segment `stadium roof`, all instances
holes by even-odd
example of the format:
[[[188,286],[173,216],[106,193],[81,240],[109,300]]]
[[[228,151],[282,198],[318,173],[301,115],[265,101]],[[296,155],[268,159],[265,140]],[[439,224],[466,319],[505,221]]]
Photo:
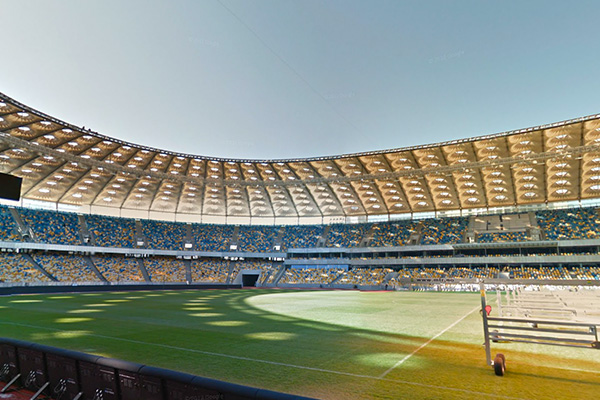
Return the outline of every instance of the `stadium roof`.
[[[316,158],[265,160],[223,159],[176,153],[126,142],[69,124],[26,106],[0,92],[0,171],[23,177],[23,198],[66,204],[198,216],[247,217],[257,218],[352,217],[498,207],[585,199],[600,197],[600,114],[514,131],[434,144],[380,151]]]

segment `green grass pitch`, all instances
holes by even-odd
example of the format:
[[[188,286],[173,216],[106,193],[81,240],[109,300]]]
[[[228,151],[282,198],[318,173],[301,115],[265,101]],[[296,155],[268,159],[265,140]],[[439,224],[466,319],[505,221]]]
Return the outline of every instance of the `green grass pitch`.
[[[503,352],[507,358],[507,375],[497,378],[485,361],[478,293],[377,292],[265,290],[207,290],[200,291],[120,292],[84,294],[26,295],[0,298],[0,335],[177,370],[242,384],[325,399],[569,399],[593,399],[600,394],[600,352],[596,350],[513,344],[494,344],[492,353]]]

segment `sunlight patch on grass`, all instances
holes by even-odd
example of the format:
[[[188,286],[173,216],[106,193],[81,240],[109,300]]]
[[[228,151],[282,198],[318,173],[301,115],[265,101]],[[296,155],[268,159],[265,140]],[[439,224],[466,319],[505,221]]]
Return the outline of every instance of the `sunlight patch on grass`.
[[[265,314],[264,312],[256,310],[250,309],[246,309],[248,310],[244,310],[243,312],[248,314],[261,315]]]
[[[245,321],[209,321],[211,322],[207,322],[207,324],[215,326],[230,327],[234,327],[246,325],[249,323]]]
[[[191,313],[193,314],[188,314],[188,315],[196,317],[215,317],[222,316],[225,314],[219,313]]]
[[[14,300],[8,301],[11,303],[39,303],[43,302],[43,300],[33,299],[28,299],[24,300]]]
[[[66,312],[72,314],[76,314],[91,313],[103,312],[106,310],[96,309],[77,309],[68,311]]]
[[[98,303],[94,304],[88,304],[82,305],[85,307],[108,307],[118,305],[116,304]]]
[[[244,335],[246,337],[252,339],[275,341],[290,340],[298,336],[297,334],[288,332],[255,332],[257,333],[252,333]]]
[[[70,296],[62,295],[60,296],[49,296],[48,299],[70,299],[74,298],[74,296]]]
[[[364,332],[351,332],[352,335],[357,337],[379,342],[389,343],[396,344],[400,344],[415,345],[415,341],[422,341],[421,339],[406,337],[397,337],[386,335],[374,333]]]
[[[127,299],[131,299],[129,300],[138,299],[142,299],[145,297],[141,296],[128,296],[124,298]]]
[[[357,355],[352,358],[353,359],[352,363],[358,363],[363,365],[377,367],[381,368],[385,370],[394,366],[397,362],[401,360],[409,354],[405,353],[398,353],[394,352],[392,353],[372,353]],[[404,368],[406,364],[402,364],[402,368]]]
[[[212,309],[212,307],[184,307],[183,310],[188,311],[203,311]]]
[[[91,331],[83,330],[70,330],[72,331],[67,331],[53,332],[52,335],[54,338],[65,339],[70,339],[84,336],[88,335],[92,333]]]
[[[55,320],[55,322],[60,323],[73,323],[88,322],[93,320],[93,318],[81,317],[69,317],[65,318],[59,318]]]
[[[104,301],[107,303],[121,303],[128,302],[131,300],[123,299],[109,299]]]

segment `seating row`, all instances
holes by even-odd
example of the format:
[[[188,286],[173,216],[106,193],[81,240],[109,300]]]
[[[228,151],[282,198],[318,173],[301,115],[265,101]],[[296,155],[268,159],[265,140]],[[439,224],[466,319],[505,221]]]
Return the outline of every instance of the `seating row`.
[[[87,215],[80,217],[73,213],[17,208],[23,224],[33,232],[33,240],[43,243],[82,245],[83,220],[96,245],[104,247],[136,248],[140,239],[145,247],[166,250],[182,250],[229,251],[232,244],[237,244],[238,251],[257,252],[274,251],[274,246],[280,244],[282,251],[292,248],[309,248],[321,245],[344,248],[363,246],[376,247],[401,246],[409,244],[454,244],[464,242],[470,219],[462,217],[430,219],[418,221],[394,221],[374,223],[292,226],[242,226],[199,224],[192,224],[110,217],[97,215]],[[559,240],[600,238],[600,217],[596,208],[579,208],[577,209],[536,211],[535,216],[543,237],[548,240]],[[15,241],[21,240],[17,223],[8,207],[0,206],[0,240]],[[477,235],[476,240],[481,243],[498,242],[515,242],[529,240],[526,231],[487,231]]]

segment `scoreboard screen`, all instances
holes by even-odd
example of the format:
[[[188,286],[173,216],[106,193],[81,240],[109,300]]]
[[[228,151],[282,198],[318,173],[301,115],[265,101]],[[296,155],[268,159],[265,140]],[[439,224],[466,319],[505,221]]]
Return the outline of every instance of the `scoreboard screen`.
[[[2,173],[0,173],[0,198],[18,201],[20,198],[22,182],[22,178]]]

